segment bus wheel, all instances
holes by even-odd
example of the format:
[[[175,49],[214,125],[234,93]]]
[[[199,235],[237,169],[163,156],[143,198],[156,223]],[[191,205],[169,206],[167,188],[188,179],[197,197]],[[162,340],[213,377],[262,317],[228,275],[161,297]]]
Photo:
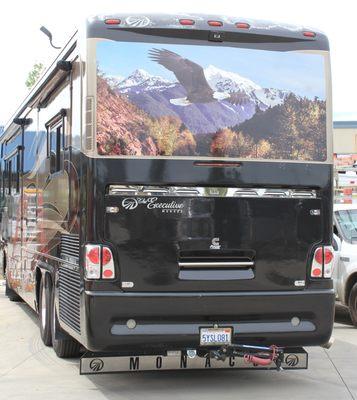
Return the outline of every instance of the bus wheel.
[[[52,342],[53,348],[56,354],[60,358],[71,358],[78,357],[80,352],[80,345],[77,341],[72,338],[67,334],[61,330],[58,319],[55,300],[55,291],[53,287],[52,294],[52,320],[51,324],[52,334]]]
[[[349,307],[349,311],[353,325],[357,327],[357,283],[355,283],[351,290],[349,297],[349,301],[348,305]]]
[[[47,346],[51,346],[52,342],[51,331],[51,310],[52,312],[51,303],[51,282],[48,274],[47,273],[42,276],[42,278],[40,282],[39,301],[40,330],[41,336],[43,343]]]

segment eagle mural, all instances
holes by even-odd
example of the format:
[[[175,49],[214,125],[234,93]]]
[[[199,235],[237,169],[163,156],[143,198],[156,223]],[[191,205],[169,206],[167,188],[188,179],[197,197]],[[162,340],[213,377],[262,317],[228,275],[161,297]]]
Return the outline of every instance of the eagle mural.
[[[207,82],[202,66],[188,59],[182,57],[177,53],[164,49],[153,49],[149,51],[149,58],[154,61],[163,66],[174,74],[177,79],[187,92],[187,96],[183,98],[170,99],[170,103],[179,106],[187,106],[193,103],[208,103],[225,100],[236,105],[243,105],[251,99],[242,91],[237,91],[232,93],[224,92],[215,92]]]

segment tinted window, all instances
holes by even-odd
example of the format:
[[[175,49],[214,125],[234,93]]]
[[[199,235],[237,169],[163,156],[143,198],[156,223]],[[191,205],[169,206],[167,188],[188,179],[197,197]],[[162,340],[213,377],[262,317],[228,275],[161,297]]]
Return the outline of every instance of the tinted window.
[[[186,44],[118,42],[105,40],[97,43],[97,148],[100,155],[136,156],[217,157],[324,161],[326,157],[326,105],[324,56],[320,54],[286,51],[261,50],[226,46],[190,45]]]
[[[49,145],[49,154],[51,161],[51,173],[57,172],[62,169],[62,165],[63,145],[63,126],[62,124],[55,127],[50,128],[48,135]]]

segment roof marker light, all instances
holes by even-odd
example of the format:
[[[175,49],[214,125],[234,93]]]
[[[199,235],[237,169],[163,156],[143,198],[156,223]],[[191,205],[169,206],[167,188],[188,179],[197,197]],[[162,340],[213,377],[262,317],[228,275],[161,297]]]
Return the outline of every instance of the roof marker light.
[[[181,25],[194,25],[195,23],[195,21],[191,19],[180,19],[179,22]]]
[[[105,24],[110,25],[117,25],[121,23],[121,20],[119,19],[105,19]]]
[[[223,23],[220,21],[216,21],[210,20],[207,22],[209,26],[212,26],[219,27],[223,26]]]
[[[316,33],[311,31],[304,31],[303,34],[306,38],[307,37],[314,38],[316,35]]]
[[[248,29],[250,28],[250,24],[242,22],[238,22],[235,24],[236,28],[243,29]]]

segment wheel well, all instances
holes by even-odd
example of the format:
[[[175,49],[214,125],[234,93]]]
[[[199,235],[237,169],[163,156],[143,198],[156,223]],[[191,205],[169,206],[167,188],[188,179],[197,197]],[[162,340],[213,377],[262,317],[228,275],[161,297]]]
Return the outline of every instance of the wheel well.
[[[37,267],[36,272],[36,304],[37,312],[39,307],[39,303],[40,285],[42,277],[42,273],[39,267],[38,269]]]
[[[348,279],[345,288],[345,304],[349,305],[348,304],[349,296],[352,288],[357,281],[357,272],[354,273],[350,275]]]

